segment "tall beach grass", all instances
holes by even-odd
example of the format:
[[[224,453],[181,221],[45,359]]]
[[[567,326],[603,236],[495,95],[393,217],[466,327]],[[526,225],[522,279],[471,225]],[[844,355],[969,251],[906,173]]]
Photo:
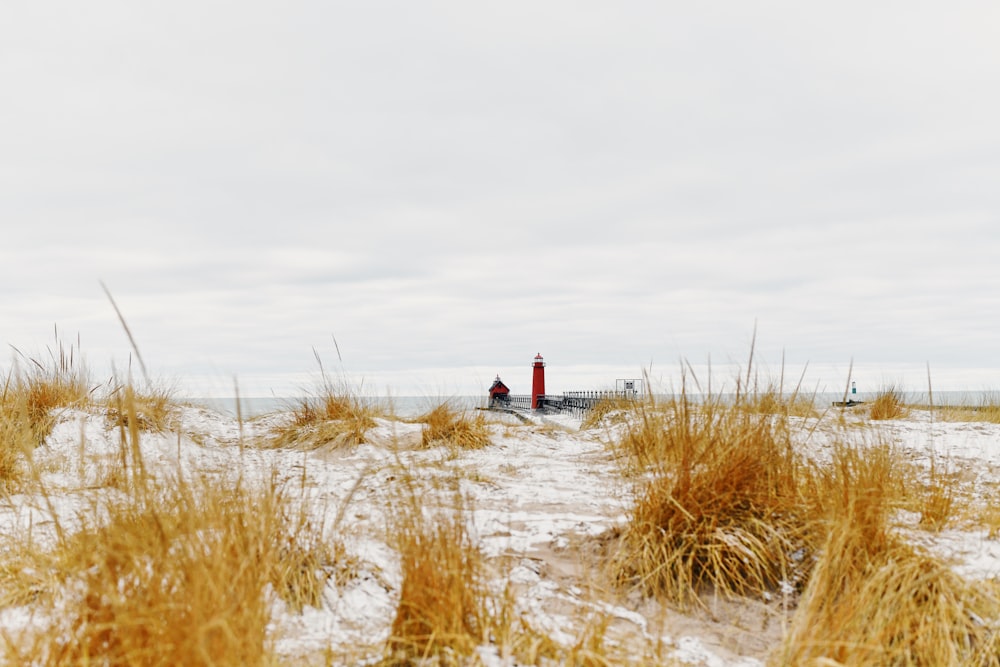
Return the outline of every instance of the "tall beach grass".
[[[694,401],[683,384],[679,393],[663,404],[649,403],[640,410],[618,444],[633,471],[642,480],[636,503],[621,534],[611,562],[616,580],[683,606],[699,603],[707,593],[729,596],[762,595],[791,576],[791,570],[800,566],[789,559],[806,538],[800,492],[801,464],[793,449],[786,411],[761,411],[758,394],[738,394],[734,402],[709,393]]]

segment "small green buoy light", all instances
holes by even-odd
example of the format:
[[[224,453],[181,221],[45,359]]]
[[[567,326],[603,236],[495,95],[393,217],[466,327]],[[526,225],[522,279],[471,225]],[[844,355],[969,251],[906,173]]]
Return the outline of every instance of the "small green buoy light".
[[[862,401],[857,400],[857,389],[856,382],[852,380],[850,390],[850,397],[845,392],[844,397],[845,400],[839,401],[833,401],[832,405],[836,407],[852,407],[856,405],[862,404]]]

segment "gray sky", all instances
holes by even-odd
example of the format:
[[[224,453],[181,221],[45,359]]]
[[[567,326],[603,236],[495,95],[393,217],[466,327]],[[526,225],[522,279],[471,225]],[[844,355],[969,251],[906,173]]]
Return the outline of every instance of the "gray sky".
[[[755,322],[762,370],[777,373],[783,351],[792,376],[808,362],[811,383],[839,390],[851,362],[868,385],[890,379],[922,389],[928,363],[939,389],[1000,388],[1000,268],[1000,6],[995,2],[415,2],[60,2],[7,0],[0,11],[0,340],[32,354],[52,344],[54,323],[69,341],[79,336],[91,367],[126,364],[130,345],[99,282],[104,281],[122,310],[153,376],[176,380],[192,393],[229,393],[236,377],[244,394],[286,393],[315,373],[314,347],[330,370],[382,392],[430,395],[483,392],[498,371],[515,392],[528,392],[533,354],[546,356],[550,390],[597,388],[652,368],[652,378],[673,383],[680,359],[716,367],[746,360]]]

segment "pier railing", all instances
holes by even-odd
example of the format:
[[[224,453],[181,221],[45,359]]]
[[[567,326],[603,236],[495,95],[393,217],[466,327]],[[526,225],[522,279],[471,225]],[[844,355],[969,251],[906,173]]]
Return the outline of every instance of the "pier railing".
[[[602,401],[625,400],[637,400],[641,395],[635,391],[612,391],[578,391],[566,392],[560,395],[539,395],[537,400],[538,410],[584,412],[593,408]],[[490,408],[520,410],[525,411],[532,410],[532,395],[500,395],[494,397],[490,404]]]
[[[490,404],[491,408],[523,410],[531,410],[532,406],[532,397],[529,395],[498,395],[493,398]]]

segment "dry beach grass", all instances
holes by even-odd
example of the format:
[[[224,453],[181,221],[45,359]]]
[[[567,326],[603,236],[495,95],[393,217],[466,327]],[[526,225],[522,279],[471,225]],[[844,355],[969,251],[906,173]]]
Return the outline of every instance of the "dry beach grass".
[[[639,417],[618,444],[636,467],[648,473],[612,561],[619,580],[683,605],[699,603],[706,592],[731,596],[760,595],[788,578],[793,565],[788,560],[805,538],[799,485],[800,467],[793,450],[787,425],[782,419],[747,409],[739,399],[731,405],[712,395],[696,402],[684,391],[664,405],[639,406]]]
[[[444,444],[462,449],[477,449],[485,447],[491,442],[485,418],[481,413],[471,417],[467,412],[455,408],[447,402],[443,402],[416,420],[426,425],[422,432],[422,447],[429,447],[439,444]]]
[[[809,398],[740,376],[735,400],[682,388],[668,400],[609,404],[579,427],[514,421],[461,411],[444,401],[413,422],[392,418],[343,384],[327,382],[284,414],[189,436],[184,419],[217,419],[177,404],[168,391],[126,380],[95,385],[73,355],[63,351],[7,371],[0,410],[0,473],[3,485],[4,546],[0,553],[2,664],[203,665],[271,664],[526,665],[714,664],[715,659],[763,665],[997,665],[1000,598],[991,580],[970,580],[928,545],[959,524],[993,538],[1000,523],[978,499],[996,480],[956,475],[957,464],[943,457],[904,455],[888,430],[910,406],[892,416],[857,411],[850,420],[820,413]],[[703,653],[686,652],[678,628],[702,628]],[[724,626],[739,613],[742,627],[753,617],[765,632]]]

